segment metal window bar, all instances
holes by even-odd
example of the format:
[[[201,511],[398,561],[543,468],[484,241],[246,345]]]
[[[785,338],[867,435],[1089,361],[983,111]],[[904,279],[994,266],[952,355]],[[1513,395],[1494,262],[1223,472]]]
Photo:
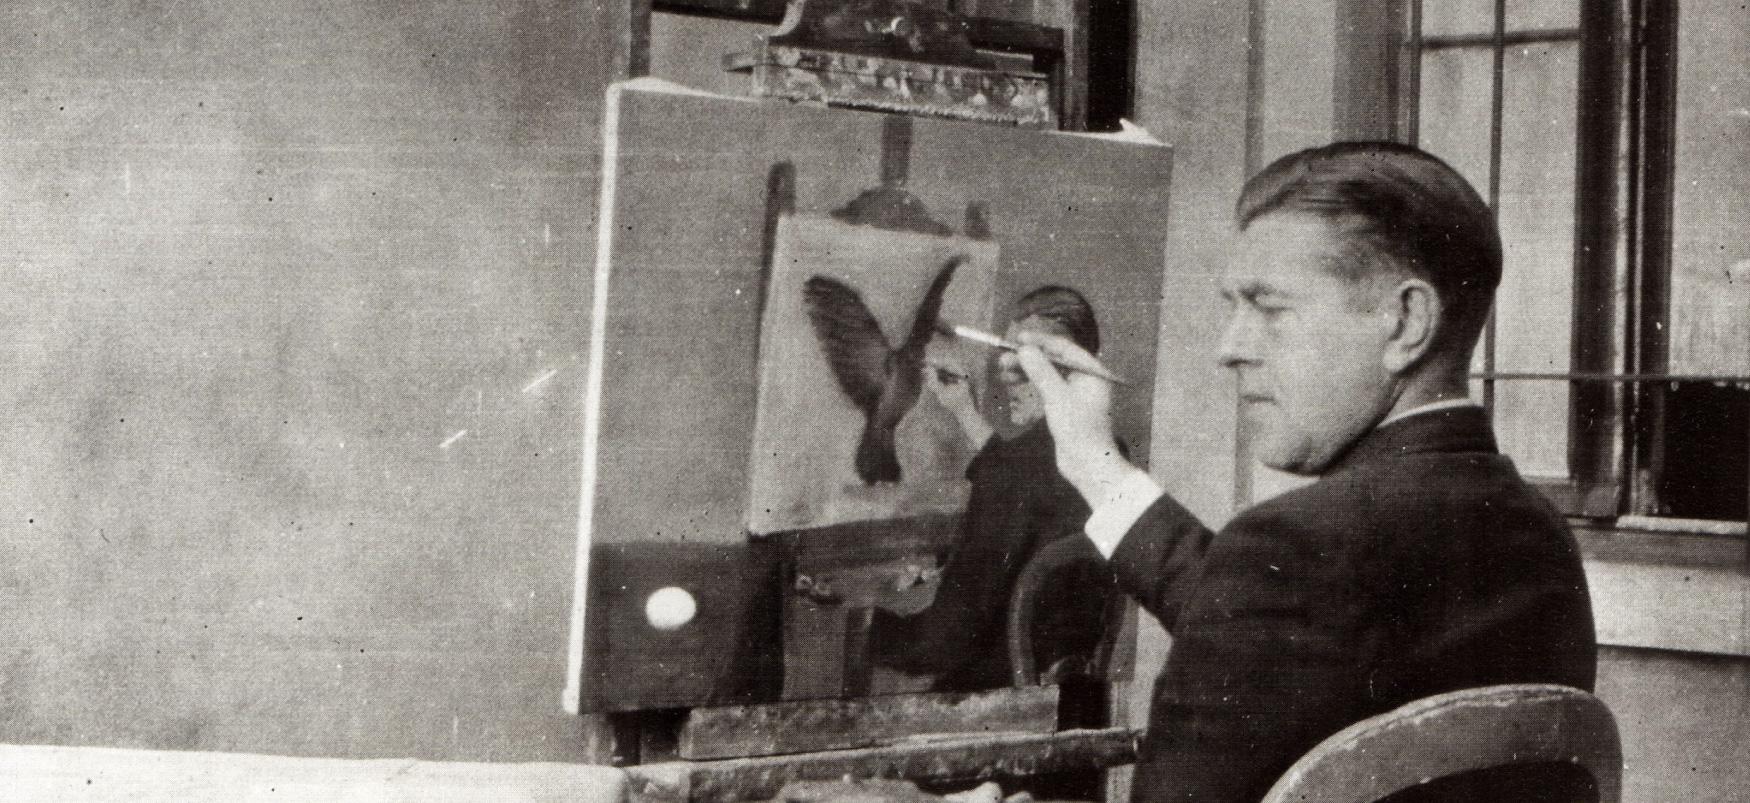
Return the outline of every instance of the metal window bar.
[[[1683,382],[1750,385],[1750,375],[1729,375],[1658,373],[1623,374],[1598,372],[1472,372],[1469,377],[1476,380],[1491,381],[1555,381],[1621,383],[1678,383]]]
[[[1471,47],[1493,47],[1498,40],[1504,46],[1571,41],[1579,41],[1582,31],[1578,28],[1560,28],[1556,29],[1530,29],[1509,31],[1502,29],[1498,39],[1495,34],[1459,34],[1424,36],[1420,38],[1422,50],[1432,50]]]

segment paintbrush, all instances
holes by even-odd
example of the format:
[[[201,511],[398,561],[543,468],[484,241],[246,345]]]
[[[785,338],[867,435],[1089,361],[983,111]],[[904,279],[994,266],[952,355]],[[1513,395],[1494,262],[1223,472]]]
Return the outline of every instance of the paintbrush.
[[[1128,381],[1117,375],[1093,357],[1071,357],[1045,353],[1048,360],[1059,367],[1088,374],[1116,384],[1129,385]],[[936,325],[937,330],[943,334],[958,337],[1001,349],[1011,351],[1019,349],[1020,345],[996,335],[967,326],[938,321]]]

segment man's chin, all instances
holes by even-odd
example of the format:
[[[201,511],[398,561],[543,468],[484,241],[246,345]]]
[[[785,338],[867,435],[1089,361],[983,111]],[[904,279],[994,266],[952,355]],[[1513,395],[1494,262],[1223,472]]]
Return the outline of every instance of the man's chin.
[[[1325,467],[1321,465],[1316,466],[1309,463],[1289,461],[1259,460],[1261,464],[1268,468],[1285,473],[1307,477],[1317,477]]]
[[[1329,461],[1321,459],[1310,450],[1301,444],[1274,443],[1267,437],[1254,441],[1253,452],[1256,460],[1267,468],[1301,476],[1315,476],[1325,468]]]

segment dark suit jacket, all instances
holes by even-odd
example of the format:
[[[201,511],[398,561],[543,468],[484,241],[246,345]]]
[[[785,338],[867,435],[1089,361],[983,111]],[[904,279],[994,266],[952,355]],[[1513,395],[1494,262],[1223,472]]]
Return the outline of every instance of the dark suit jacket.
[[[1075,537],[1087,550],[1089,561],[1047,587],[1038,606],[1033,636],[1036,657],[1041,670],[1065,655],[1090,653],[1100,637],[1104,603],[1115,587],[1109,572],[1102,570],[1098,554],[1080,533],[1090,511],[1080,495],[1056,469],[1054,443],[1043,420],[1012,439],[991,438],[967,468],[971,491],[958,538],[931,606],[908,618],[877,610],[870,635],[877,662],[915,674],[937,674],[936,691],[972,691],[1010,685],[1006,635],[1008,602],[1021,570],[1040,547],[1062,538]]]
[[[1462,688],[1512,682],[1549,682],[1592,688],[1596,655],[1590,604],[1575,543],[1560,515],[1521,479],[1510,460],[1498,454],[1482,410],[1463,408],[1414,415],[1367,434],[1319,480],[1242,512],[1218,533],[1211,533],[1173,499],[1164,496],[1132,527],[1111,558],[1120,583],[1173,633],[1173,648],[1157,685],[1135,783],[1136,801],[1256,801],[1293,761],[1337,729],[1421,697]]]

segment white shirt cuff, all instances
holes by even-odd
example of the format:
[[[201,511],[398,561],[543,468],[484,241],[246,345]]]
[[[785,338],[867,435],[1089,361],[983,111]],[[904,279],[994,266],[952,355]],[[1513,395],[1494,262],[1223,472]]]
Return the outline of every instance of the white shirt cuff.
[[[1105,485],[1097,496],[1089,500],[1092,512],[1083,530],[1103,557],[1110,558],[1131,528],[1148,508],[1165,493],[1143,470],[1133,468],[1121,478]]]

